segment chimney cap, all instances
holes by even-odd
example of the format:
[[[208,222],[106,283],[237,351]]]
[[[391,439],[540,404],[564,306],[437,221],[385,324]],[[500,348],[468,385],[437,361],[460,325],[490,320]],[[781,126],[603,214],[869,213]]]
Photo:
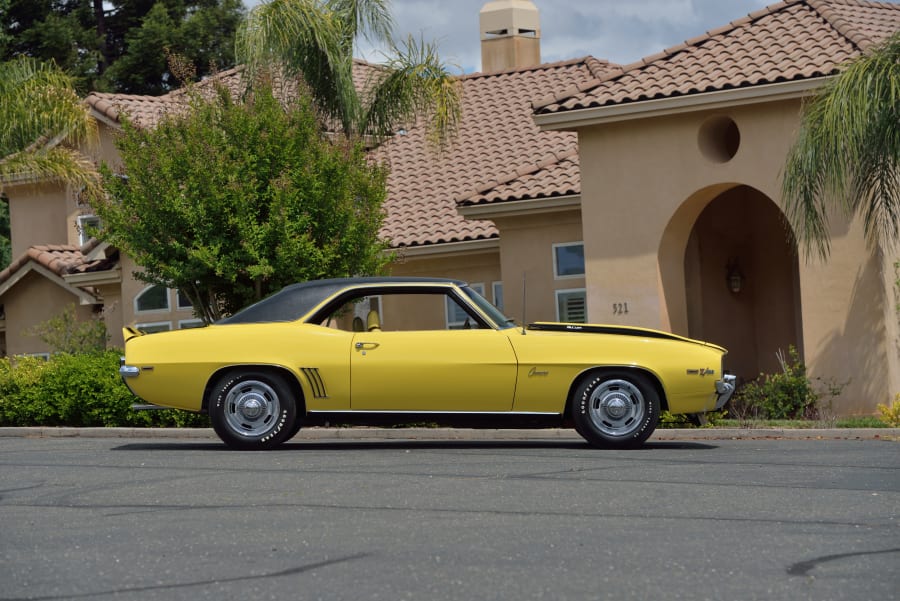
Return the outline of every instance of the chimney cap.
[[[531,0],[494,0],[485,4],[480,11],[479,15],[482,40],[509,36],[540,37],[540,26],[538,9]]]

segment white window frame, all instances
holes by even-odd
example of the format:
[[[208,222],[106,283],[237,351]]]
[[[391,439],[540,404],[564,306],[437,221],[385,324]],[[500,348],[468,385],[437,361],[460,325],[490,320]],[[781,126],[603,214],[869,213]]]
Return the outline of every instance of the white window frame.
[[[196,328],[203,327],[203,320],[194,318],[195,319],[184,319],[178,321],[178,329],[191,329]],[[186,324],[189,327],[184,328]]]
[[[465,317],[462,321],[451,321],[451,308],[455,308],[461,304],[453,298],[449,294],[445,296],[445,317],[446,327],[448,330],[455,329],[462,329],[465,323],[466,319],[472,319],[466,312]],[[485,292],[484,283],[470,283],[469,287],[484,297]]]
[[[151,322],[137,323],[134,327],[142,331],[146,334],[150,334],[157,333],[164,331],[172,331],[172,321],[160,321],[158,322]],[[149,332],[143,331],[146,328],[155,328],[161,326],[165,326],[165,329]]]
[[[77,216],[77,224],[80,246],[82,246],[90,240],[90,236],[86,235],[85,227],[100,227],[100,218],[93,214],[86,214]],[[86,226],[86,222],[94,222],[92,223],[88,223]]]
[[[555,280],[576,279],[585,277],[584,269],[581,273],[561,275],[558,272],[558,264],[557,253],[559,248],[578,246],[582,247],[582,257],[584,253],[583,249],[584,245],[584,241],[577,241],[579,242],[557,243],[552,244],[552,259],[554,278]]]
[[[155,309],[140,310],[138,302],[143,295],[156,286],[163,287],[158,284],[152,284],[147,286],[139,293],[135,297],[133,302],[135,314],[163,313],[167,312],[171,312],[172,303],[171,302],[171,289],[165,287],[166,293],[165,297],[166,301],[165,308]]]
[[[587,303],[586,288],[573,288],[569,289],[565,289],[555,290],[555,301],[556,321],[561,322],[571,321],[562,319],[564,318],[560,313],[560,297],[565,294],[570,294],[581,293],[584,297],[585,306],[584,313],[584,322],[571,322],[574,323],[589,323],[587,308]]]

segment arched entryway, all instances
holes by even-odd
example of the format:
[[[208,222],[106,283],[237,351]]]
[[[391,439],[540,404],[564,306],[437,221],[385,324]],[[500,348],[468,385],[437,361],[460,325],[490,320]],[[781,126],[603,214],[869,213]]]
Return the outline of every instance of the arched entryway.
[[[663,239],[660,250],[660,273],[670,314],[674,307],[680,315],[671,315],[673,324],[680,323],[683,334],[722,345],[729,349],[727,367],[742,379],[752,379],[762,372],[771,373],[780,369],[776,354],[792,345],[800,350],[801,332],[798,258],[778,206],[762,192],[748,186],[733,185],[710,188],[693,196],[676,214]],[[678,265],[678,250],[683,261]]]

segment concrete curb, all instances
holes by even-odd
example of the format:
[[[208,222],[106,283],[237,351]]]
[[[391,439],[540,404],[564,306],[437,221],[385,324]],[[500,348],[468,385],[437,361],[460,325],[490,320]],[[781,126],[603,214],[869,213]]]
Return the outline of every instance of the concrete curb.
[[[314,440],[563,440],[581,441],[581,437],[572,429],[481,429],[447,428],[331,428],[313,427],[302,429],[293,441]],[[656,429],[650,441],[697,440],[741,440],[774,439],[811,440],[824,439],[900,441],[900,428],[795,429],[761,428],[699,428],[695,429]],[[0,438],[110,438],[219,440],[211,428],[79,428],[57,427],[0,427]]]

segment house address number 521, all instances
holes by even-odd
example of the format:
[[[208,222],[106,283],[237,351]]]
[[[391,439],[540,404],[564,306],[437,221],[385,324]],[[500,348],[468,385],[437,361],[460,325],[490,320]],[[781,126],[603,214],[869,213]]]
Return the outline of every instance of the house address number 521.
[[[624,315],[629,313],[628,304],[627,302],[618,302],[612,304],[613,310],[613,315]]]

